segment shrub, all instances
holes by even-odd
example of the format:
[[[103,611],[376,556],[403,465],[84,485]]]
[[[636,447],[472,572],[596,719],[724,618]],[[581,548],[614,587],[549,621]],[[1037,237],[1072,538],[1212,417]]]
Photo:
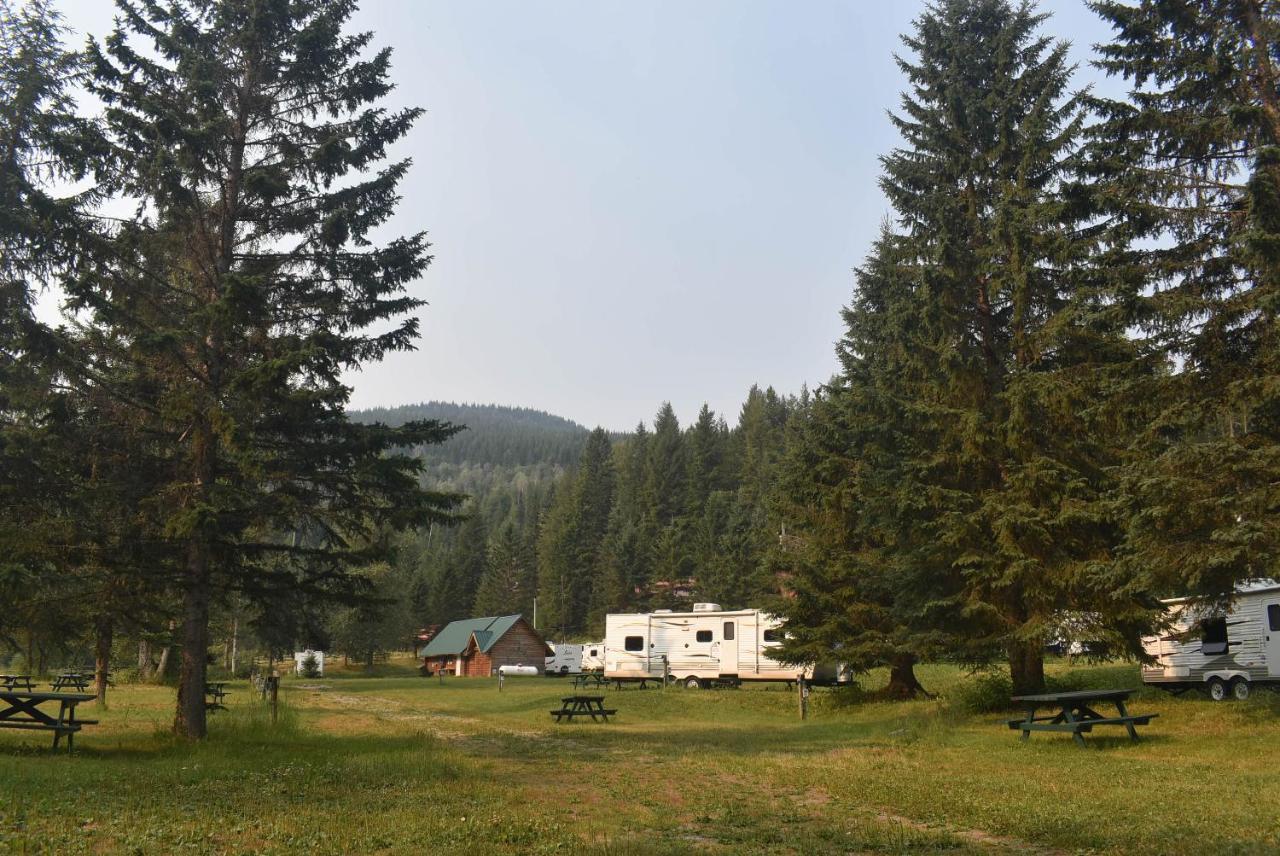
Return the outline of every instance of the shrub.
[[[301,664],[302,676],[309,678],[315,678],[319,676],[319,662],[314,652],[308,651]]]
[[[1012,707],[1010,699],[1013,694],[1012,682],[1009,676],[1001,672],[982,672],[957,685],[950,695],[950,701],[961,709],[970,713],[987,713],[1008,710]]]

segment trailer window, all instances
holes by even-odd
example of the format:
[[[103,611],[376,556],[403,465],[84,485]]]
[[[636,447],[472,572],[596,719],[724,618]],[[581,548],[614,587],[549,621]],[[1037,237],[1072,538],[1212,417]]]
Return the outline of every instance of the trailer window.
[[[1269,604],[1267,610],[1269,627],[1270,631],[1280,631],[1280,604]]]
[[[767,643],[778,643],[783,641],[783,632],[778,629],[766,629],[763,634],[763,640]]]
[[[696,641],[703,643],[707,643],[712,641],[713,637],[712,631],[708,630],[700,630],[696,632]]]
[[[1219,655],[1228,653],[1229,647],[1226,618],[1215,618],[1201,620],[1202,638],[1202,646],[1201,653],[1205,655]]]
[[[643,636],[626,636],[624,642],[624,650],[631,652],[635,652],[644,650]]]
[[[723,639],[727,641],[733,641],[735,638],[735,624],[732,622],[725,622],[723,626]]]

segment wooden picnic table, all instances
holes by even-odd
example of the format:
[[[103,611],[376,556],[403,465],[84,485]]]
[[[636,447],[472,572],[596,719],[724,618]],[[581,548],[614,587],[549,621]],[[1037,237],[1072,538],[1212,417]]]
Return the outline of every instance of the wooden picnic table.
[[[74,736],[84,725],[97,724],[97,720],[76,720],[75,709],[79,703],[95,700],[95,696],[90,694],[57,692],[25,692],[0,690],[0,728],[52,731],[54,735],[53,747],[56,751],[62,736],[66,735],[68,752],[72,752]],[[40,705],[57,701],[59,710],[56,716],[40,709]]]
[[[1130,689],[1110,690],[1087,690],[1018,696],[1013,697],[1012,701],[1022,706],[1025,714],[1024,718],[1008,720],[1008,728],[1022,731],[1021,740],[1028,740],[1031,730],[1069,732],[1079,747],[1086,745],[1082,733],[1090,733],[1096,725],[1123,725],[1132,741],[1139,740],[1135,726],[1147,724],[1159,714],[1129,715],[1125,702],[1135,691]],[[1112,717],[1104,716],[1093,708],[1100,703],[1114,703],[1119,715]],[[1057,709],[1056,713],[1039,716],[1035,715],[1040,708]]]
[[[573,684],[575,688],[583,688],[589,685],[593,686],[597,688],[607,685],[608,682],[601,673],[580,673],[573,676]]]
[[[91,677],[81,673],[67,672],[55,676],[52,686],[53,692],[58,692],[65,689],[72,688],[79,692],[86,691],[91,680]]]
[[[224,700],[227,693],[225,687],[227,682],[206,682],[205,686],[206,702],[206,710],[226,710]]]
[[[607,723],[610,715],[616,715],[616,710],[604,708],[604,696],[573,695],[561,698],[562,706],[559,710],[553,710],[549,713],[555,717],[558,724],[564,717],[572,721],[574,717],[590,716],[593,722],[602,720]]]
[[[4,674],[0,676],[1,689],[15,691],[30,691],[34,690],[34,684],[30,675],[18,675]]]

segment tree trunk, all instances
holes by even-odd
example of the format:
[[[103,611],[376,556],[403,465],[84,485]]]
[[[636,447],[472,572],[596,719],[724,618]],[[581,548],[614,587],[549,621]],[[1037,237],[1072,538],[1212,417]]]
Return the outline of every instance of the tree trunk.
[[[238,617],[233,619],[231,643],[230,672],[232,678],[236,677],[238,649]]]
[[[96,621],[95,672],[95,693],[99,707],[106,707],[107,681],[109,676],[114,627],[112,618],[108,615],[100,615]]]
[[[170,656],[172,652],[173,644],[173,633],[176,628],[176,620],[172,620],[167,625],[169,634],[162,649],[161,654],[153,675],[153,679],[155,683],[164,683],[168,676]]]
[[[177,705],[174,724],[174,734],[192,740],[203,739],[207,734],[205,699],[206,665],[209,637],[208,624],[210,593],[208,546],[197,539],[190,544],[185,585],[183,630]]]
[[[893,657],[890,661],[890,677],[889,682],[883,691],[884,695],[897,699],[909,699],[920,695],[929,696],[914,674],[915,656],[911,654],[901,654]]]
[[[146,682],[152,678],[154,671],[154,666],[150,641],[142,638],[138,643],[138,653],[137,664],[139,679]]]
[[[1045,688],[1043,646],[1035,643],[1011,643],[1008,653],[1011,677],[1014,695],[1021,695],[1042,693]]]

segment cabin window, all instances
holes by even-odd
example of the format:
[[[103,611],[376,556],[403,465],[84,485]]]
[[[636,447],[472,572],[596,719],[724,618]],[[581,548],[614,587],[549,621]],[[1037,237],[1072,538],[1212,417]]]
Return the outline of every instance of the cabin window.
[[[1268,622],[1270,631],[1280,631],[1280,604],[1269,604],[1267,608]]]
[[[699,630],[696,634],[696,641],[703,643],[708,643],[712,641],[713,637],[712,631],[708,630]]]
[[[735,638],[735,624],[732,622],[725,622],[723,626],[723,639],[727,641],[733,641]]]
[[[764,642],[769,643],[779,643],[783,641],[783,632],[778,629],[767,629],[764,631],[763,638]]]
[[[1201,620],[1202,638],[1202,644],[1201,653],[1208,656],[1226,654],[1229,648],[1226,618],[1214,618]]]
[[[593,657],[597,657],[598,653],[597,649],[590,649],[589,654],[589,656]]]
[[[643,636],[626,636],[624,642],[624,647],[626,651],[632,652],[636,652],[644,650]]]

